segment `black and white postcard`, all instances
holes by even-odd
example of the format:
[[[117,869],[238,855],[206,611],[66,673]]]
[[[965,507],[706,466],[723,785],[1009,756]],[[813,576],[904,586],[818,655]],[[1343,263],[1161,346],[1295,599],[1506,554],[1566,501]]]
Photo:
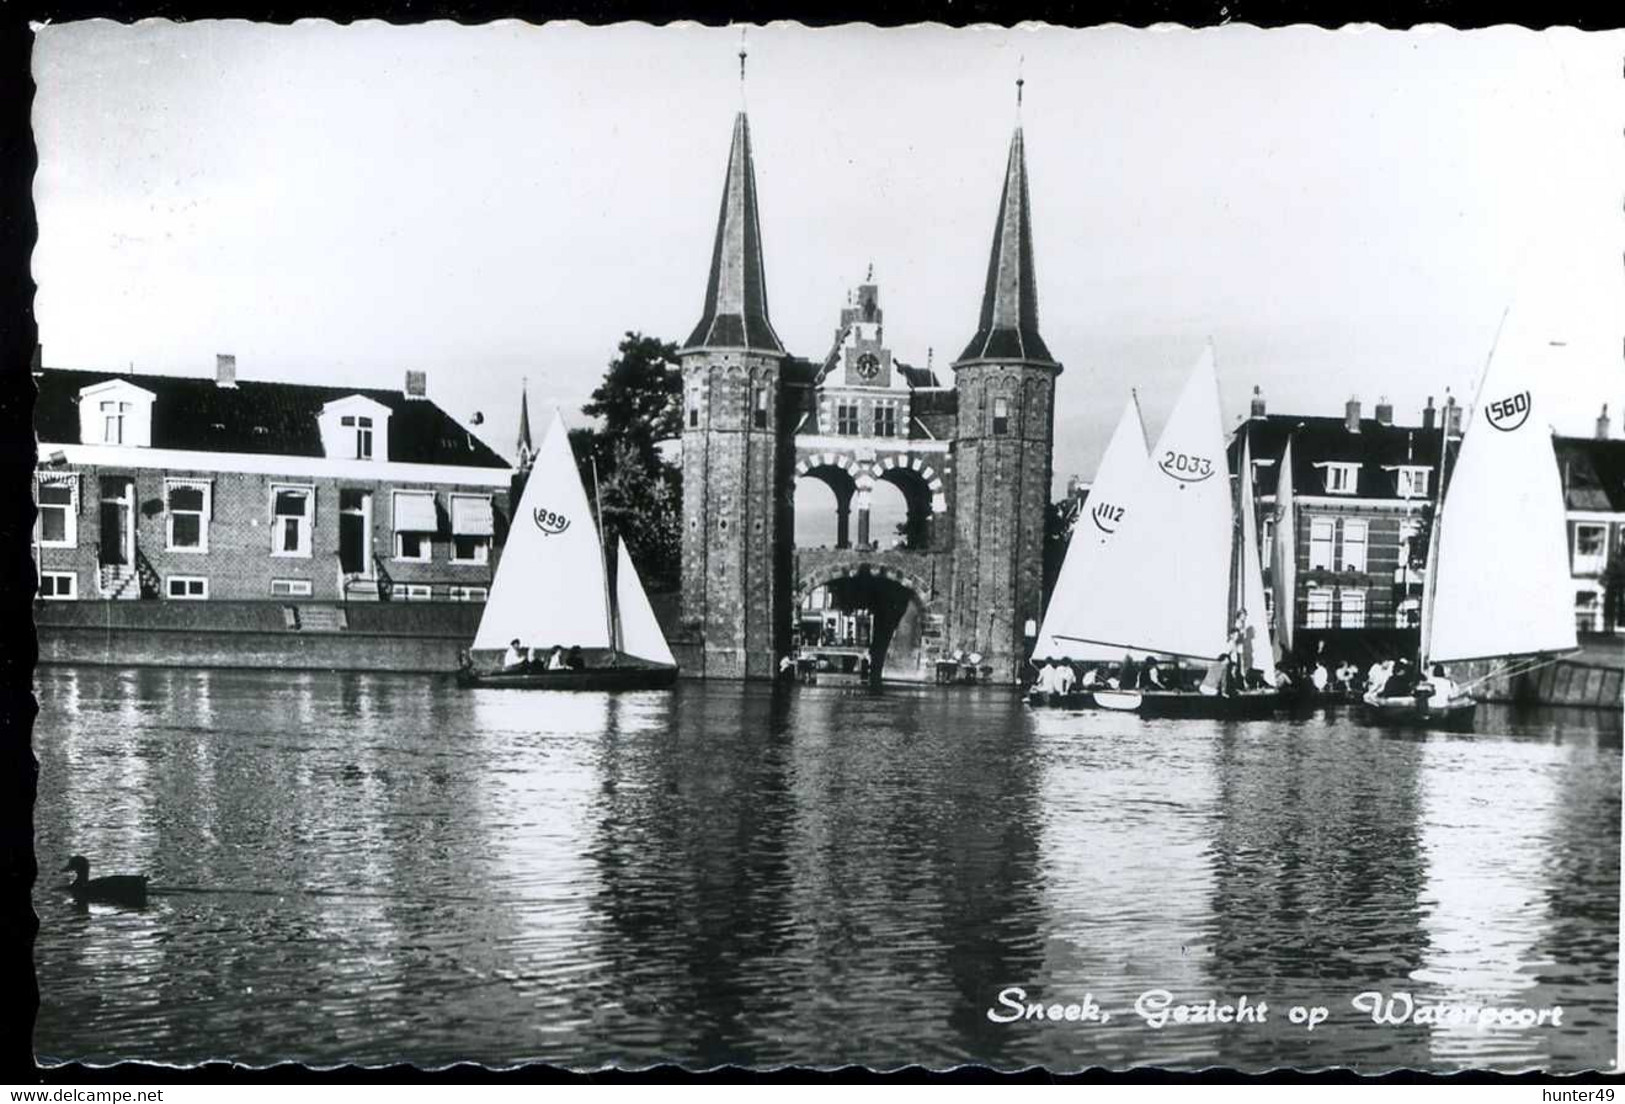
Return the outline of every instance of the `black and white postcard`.
[[[824,1068],[1611,1071],[1618,1052],[1622,681],[1625,677],[1625,303],[1621,36],[1557,30],[760,26],[152,21],[41,24],[34,43],[36,427],[37,1062],[160,1064]]]

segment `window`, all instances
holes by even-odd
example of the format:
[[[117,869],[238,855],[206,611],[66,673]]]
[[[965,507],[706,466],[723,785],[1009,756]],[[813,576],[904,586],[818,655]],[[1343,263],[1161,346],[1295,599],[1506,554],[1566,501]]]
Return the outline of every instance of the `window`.
[[[837,433],[843,435],[856,435],[860,433],[859,422],[859,407],[854,403],[841,402],[837,406]]]
[[[1339,594],[1339,624],[1342,629],[1364,628],[1366,624],[1366,595],[1363,589],[1341,588]]]
[[[449,590],[449,598],[454,601],[477,601],[482,602],[486,601],[488,592],[486,587],[478,586],[451,586]]]
[[[1402,467],[1397,470],[1397,491],[1400,498],[1422,498],[1428,495],[1430,469],[1423,467]]]
[[[897,406],[892,403],[880,403],[874,409],[874,435],[878,437],[897,437]]]
[[[314,488],[309,486],[296,486],[273,484],[271,488],[272,500],[272,555],[310,557],[312,527],[314,516]]]
[[[312,584],[309,579],[289,578],[272,579],[271,586],[271,592],[273,596],[310,596],[312,592]]]
[[[766,386],[758,386],[755,391],[753,414],[754,426],[758,429],[766,429],[768,425],[769,406],[768,402],[769,398]]]
[[[373,455],[373,418],[365,415],[345,415],[340,418],[341,426],[351,430],[354,436],[354,458],[359,459],[371,459]]]
[[[39,596],[47,600],[71,600],[77,598],[77,575],[72,572],[46,571],[40,573]]]
[[[432,599],[432,587],[428,584],[396,584],[393,590],[393,596],[395,600],[406,601],[426,601]]]
[[[994,399],[992,429],[993,435],[1006,435],[1009,430],[1009,403],[1007,398],[999,397]]]
[[[206,481],[180,480],[166,480],[167,534],[167,551],[207,553],[208,549],[208,523],[210,515],[210,484]]]
[[[427,562],[432,559],[432,535],[440,528],[433,492],[398,491],[393,494],[392,512],[395,534],[395,546],[394,555],[397,560]]]
[[[1358,463],[1328,463],[1324,465],[1326,488],[1327,493],[1352,495],[1357,493],[1357,484],[1359,467]]]
[[[1309,559],[1309,570],[1329,571],[1332,567],[1335,526],[1333,519],[1325,518],[1312,518],[1310,524]]]
[[[104,400],[99,404],[103,425],[102,443],[118,445],[124,443],[126,418],[130,412],[132,404],[126,401]]]
[[[1334,591],[1330,588],[1321,588],[1313,587],[1308,589],[1305,627],[1312,629],[1318,628],[1323,629],[1331,627],[1331,619]]]
[[[1573,574],[1593,574],[1600,573],[1604,566],[1606,543],[1606,526],[1601,524],[1576,523],[1574,533]]]
[[[1598,623],[1600,610],[1600,605],[1597,592],[1588,590],[1576,591],[1574,611],[1576,631],[1589,632],[1597,631],[1600,627]]]
[[[77,538],[77,477],[55,478],[42,475],[39,479],[37,494],[38,515],[37,538],[42,547],[75,547]]]
[[[1345,519],[1342,523],[1342,542],[1341,571],[1362,572],[1366,571],[1368,524],[1365,520]]]
[[[490,495],[452,494],[451,498],[452,516],[452,563],[473,564],[487,564],[494,532],[494,517]]]
[[[166,592],[168,597],[172,599],[199,600],[208,598],[208,580],[202,577],[186,576],[169,576],[166,580]]]

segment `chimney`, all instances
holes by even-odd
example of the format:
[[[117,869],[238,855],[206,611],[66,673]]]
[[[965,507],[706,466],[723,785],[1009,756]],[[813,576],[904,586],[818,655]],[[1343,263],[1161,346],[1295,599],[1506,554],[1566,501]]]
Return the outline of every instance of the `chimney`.
[[[234,354],[217,354],[216,359],[217,363],[216,378],[217,387],[224,388],[236,388],[237,384],[236,375],[236,362]]]
[[[1345,415],[1345,429],[1351,433],[1359,433],[1361,420],[1361,405],[1357,396],[1353,396],[1346,402]]]
[[[1375,417],[1378,425],[1389,426],[1393,425],[1393,407],[1386,396],[1381,396],[1375,408]]]
[[[405,374],[405,397],[410,400],[421,400],[426,398],[426,372],[419,370],[407,370]]]
[[[1600,415],[1597,419],[1595,433],[1597,440],[1607,440],[1611,434],[1611,420],[1608,414],[1607,404],[1603,404]]]
[[[1461,437],[1461,408],[1455,401],[1454,397],[1447,391],[1444,418],[1445,433],[1447,437]]]
[[[1427,404],[1422,413],[1422,428],[1425,430],[1430,430],[1434,428],[1436,423],[1436,411],[1433,396],[1429,395],[1427,400]]]
[[[1266,404],[1259,385],[1254,385],[1250,413],[1250,418],[1264,418],[1266,414]]]

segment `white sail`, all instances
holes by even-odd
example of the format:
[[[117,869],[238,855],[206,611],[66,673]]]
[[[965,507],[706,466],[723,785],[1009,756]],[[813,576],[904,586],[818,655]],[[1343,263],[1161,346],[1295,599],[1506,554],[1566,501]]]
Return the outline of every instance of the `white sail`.
[[[1109,662],[1123,659],[1125,648],[1083,642],[1089,627],[1077,618],[1088,590],[1103,585],[1096,568],[1102,551],[1119,529],[1144,478],[1147,466],[1147,446],[1143,421],[1136,396],[1131,394],[1105,450],[1083,511],[1076,522],[1032,655],[1035,663],[1047,658]],[[1055,634],[1064,634],[1074,639],[1062,639]]]
[[[618,546],[616,589],[616,599],[621,650],[630,656],[656,663],[675,666],[676,661],[663,634],[623,539]]]
[[[513,519],[473,646],[475,650],[504,649],[516,638],[523,647],[550,648],[556,645],[602,648],[610,647],[603,559],[599,536],[573,456],[562,415],[557,411],[542,441]]]
[[[1293,654],[1296,584],[1296,515],[1293,473],[1292,441],[1289,437],[1278,464],[1274,532],[1271,544],[1271,585],[1274,601],[1275,641],[1283,660]]]
[[[1239,474],[1238,508],[1241,528],[1241,540],[1237,597],[1246,616],[1243,659],[1246,669],[1260,669],[1266,682],[1273,686],[1277,678],[1268,617],[1265,608],[1261,556],[1257,533],[1250,440],[1244,435]]]
[[[1137,494],[1116,535],[1102,550],[1091,584],[1079,601],[1073,623],[1086,641],[1122,649],[1211,660],[1226,651],[1233,527],[1233,512],[1213,353],[1209,346],[1194,367],[1152,455]]]
[[[1435,563],[1430,564],[1431,614],[1422,653],[1427,661],[1449,662],[1567,651],[1576,648],[1567,547],[1567,521],[1561,482],[1552,444],[1553,394],[1578,368],[1568,360],[1567,347],[1531,320],[1509,318],[1482,381],[1449,482],[1438,526]]]

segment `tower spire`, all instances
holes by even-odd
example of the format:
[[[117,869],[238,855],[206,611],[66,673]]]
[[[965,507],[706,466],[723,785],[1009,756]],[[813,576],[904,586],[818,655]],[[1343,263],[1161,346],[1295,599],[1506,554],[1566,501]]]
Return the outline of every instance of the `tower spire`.
[[[754,170],[747,116],[742,109],[736,116],[717,225],[703,314],[683,348],[743,348],[783,354],[784,348],[769,320]]]
[[[743,113],[745,109],[746,67],[748,53],[746,46],[746,39],[747,27],[742,25],[740,29],[740,44],[738,54],[739,61],[740,109]]]
[[[528,378],[522,378],[521,405],[519,416],[516,450],[520,467],[528,469],[535,454],[535,449],[533,445],[528,410]]]
[[[1034,271],[1030,209],[1022,130],[1018,122],[1011,139],[1004,185],[995,226],[978,329],[958,361],[1013,359],[1048,364],[1055,362],[1039,333],[1036,281]],[[1018,78],[1018,106],[1023,82]]]

